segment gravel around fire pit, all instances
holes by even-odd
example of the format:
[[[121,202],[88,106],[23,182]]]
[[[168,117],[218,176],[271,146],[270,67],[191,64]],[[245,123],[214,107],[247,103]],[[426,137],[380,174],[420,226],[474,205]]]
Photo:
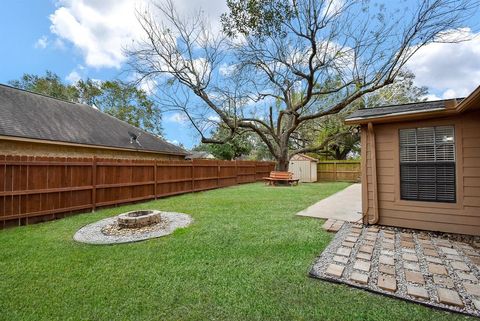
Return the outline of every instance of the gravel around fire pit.
[[[469,244],[475,244],[476,238],[440,233],[434,233],[405,229],[374,226],[366,227],[357,224],[345,223],[328,246],[317,259],[310,272],[310,276],[324,280],[345,284],[370,291],[433,307],[478,317],[480,316],[480,251]]]
[[[120,226],[118,222],[114,222],[114,223],[103,227],[101,231],[104,234],[108,236],[124,236],[144,234],[148,232],[152,232],[160,230],[165,229],[167,222],[163,220],[157,223],[139,228],[125,228]]]
[[[104,219],[83,227],[75,233],[73,239],[78,242],[92,244],[115,244],[135,242],[168,235],[172,233],[178,228],[183,228],[189,226],[194,220],[187,214],[171,212],[161,212],[161,222],[140,228],[119,228],[117,221],[117,216]]]

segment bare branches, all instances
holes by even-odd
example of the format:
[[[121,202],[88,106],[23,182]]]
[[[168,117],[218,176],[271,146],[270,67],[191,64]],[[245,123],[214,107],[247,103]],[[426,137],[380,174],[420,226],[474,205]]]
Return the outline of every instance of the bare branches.
[[[297,154],[304,153],[314,152],[322,150],[332,141],[333,141],[343,136],[350,135],[350,131],[344,131],[346,132],[341,132],[328,137],[321,143],[319,145],[308,147],[297,149],[289,153],[289,158]]]
[[[319,146],[289,151],[291,138],[304,123],[342,111],[358,99],[393,83],[408,60],[422,47],[434,41],[455,42],[465,40],[452,37],[447,31],[460,28],[479,5],[478,1],[456,0],[419,0],[416,7],[402,8],[400,4],[370,6],[364,1],[304,0],[297,1],[269,0],[258,2],[255,10],[247,6],[247,0],[232,0],[228,2],[231,12],[222,16],[222,21],[229,29],[230,38],[220,31],[214,32],[200,11],[190,16],[182,16],[176,10],[172,0],[159,1],[154,7],[138,14],[138,18],[145,33],[145,39],[128,50],[131,66],[140,79],[154,79],[158,90],[157,97],[167,105],[184,113],[205,142],[220,143],[206,137],[205,130],[213,124],[209,119],[214,117],[234,135],[246,130],[256,133],[265,143],[275,158],[288,163],[288,157],[296,153],[318,150]]]

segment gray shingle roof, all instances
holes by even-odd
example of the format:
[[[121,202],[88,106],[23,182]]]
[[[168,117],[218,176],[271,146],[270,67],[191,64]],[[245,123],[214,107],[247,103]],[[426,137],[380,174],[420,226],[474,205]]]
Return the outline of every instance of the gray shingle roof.
[[[44,140],[93,145],[117,148],[125,148],[135,150],[184,155],[186,151],[179,147],[169,143],[160,138],[104,113],[88,105],[68,102],[50,97],[0,84],[0,135]],[[129,132],[140,135],[138,139],[141,145],[131,142]]]
[[[384,106],[380,107],[359,109],[348,116],[346,119],[367,118],[383,116],[388,115],[392,115],[413,112],[428,111],[440,109],[445,109],[445,102],[448,100],[439,100],[437,101],[432,101],[412,103],[399,105]],[[463,99],[457,99],[458,102]]]
[[[215,158],[212,154],[205,151],[190,151],[189,154],[186,155],[186,159],[213,159]]]

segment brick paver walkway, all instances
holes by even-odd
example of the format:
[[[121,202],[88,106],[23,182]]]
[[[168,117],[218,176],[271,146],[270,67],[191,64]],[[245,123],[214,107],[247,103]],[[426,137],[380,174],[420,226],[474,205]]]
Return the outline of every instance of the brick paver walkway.
[[[367,228],[357,224],[345,223],[331,243],[318,259],[310,272],[311,276],[326,280],[330,280],[364,288],[377,292],[432,306],[476,316],[480,316],[480,251],[465,243],[449,239],[440,234],[372,226]]]

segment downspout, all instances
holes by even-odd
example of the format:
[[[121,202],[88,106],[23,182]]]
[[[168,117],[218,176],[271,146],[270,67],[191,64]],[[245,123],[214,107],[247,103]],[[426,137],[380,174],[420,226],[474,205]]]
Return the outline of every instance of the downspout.
[[[361,171],[362,193],[362,224],[368,224],[368,210],[369,206],[368,187],[367,163],[367,157],[368,135],[368,130],[366,126],[362,126],[361,131]]]
[[[368,136],[370,144],[370,149],[372,174],[373,194],[373,217],[371,220],[369,217],[368,222],[370,224],[377,224],[379,220],[378,209],[378,201],[377,178],[376,154],[375,134],[372,122],[368,122]]]

